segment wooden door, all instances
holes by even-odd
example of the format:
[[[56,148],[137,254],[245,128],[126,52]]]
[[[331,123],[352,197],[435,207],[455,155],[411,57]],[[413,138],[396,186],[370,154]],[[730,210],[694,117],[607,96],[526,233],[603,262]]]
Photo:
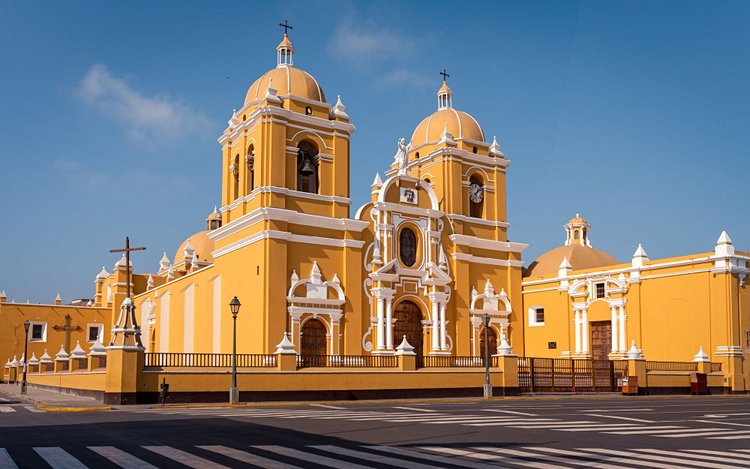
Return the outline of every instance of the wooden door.
[[[423,338],[422,315],[421,311],[417,305],[410,301],[403,301],[396,306],[394,317],[396,321],[393,327],[394,346],[400,344],[405,334],[407,340],[414,348],[414,352],[418,355],[423,355]]]
[[[494,330],[490,327],[491,328],[487,328],[487,339],[489,347],[489,357],[497,353],[497,336]],[[486,328],[482,327],[479,332],[480,336],[480,346],[478,352],[478,356],[483,357],[485,356],[485,329]]]
[[[327,342],[325,325],[320,321],[316,319],[311,319],[305,322],[301,330],[301,354],[305,366],[324,366],[324,362],[326,354],[326,344]]]
[[[610,321],[602,321],[598,322],[590,322],[591,334],[591,351],[593,360],[608,360],[608,356],[611,351],[612,341],[612,330]]]

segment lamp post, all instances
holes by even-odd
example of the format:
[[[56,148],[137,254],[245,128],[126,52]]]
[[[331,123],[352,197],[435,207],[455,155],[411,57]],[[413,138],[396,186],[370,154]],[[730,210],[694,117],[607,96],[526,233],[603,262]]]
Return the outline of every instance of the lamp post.
[[[30,321],[26,319],[24,323],[25,335],[24,358],[23,368],[23,372],[21,388],[21,394],[26,396],[27,392],[27,374],[28,352],[28,333],[30,326]]]
[[[236,296],[229,302],[230,309],[233,319],[233,339],[232,362],[232,378],[230,392],[230,404],[237,404],[239,401],[239,391],[237,385],[236,364],[237,366],[236,337],[236,320],[241,304]]]
[[[483,391],[484,398],[488,398],[492,397],[492,387],[490,383],[490,373],[489,350],[488,335],[488,331],[490,320],[490,316],[488,313],[484,313],[483,317],[484,331],[484,337],[485,345],[484,349],[485,367],[485,376],[484,393]]]

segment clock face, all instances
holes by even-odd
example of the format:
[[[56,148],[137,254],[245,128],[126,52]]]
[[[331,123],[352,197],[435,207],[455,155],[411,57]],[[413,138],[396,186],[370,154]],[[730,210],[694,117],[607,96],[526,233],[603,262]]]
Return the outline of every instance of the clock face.
[[[470,186],[470,200],[474,203],[481,203],[483,199],[483,187],[476,183],[472,183]]]

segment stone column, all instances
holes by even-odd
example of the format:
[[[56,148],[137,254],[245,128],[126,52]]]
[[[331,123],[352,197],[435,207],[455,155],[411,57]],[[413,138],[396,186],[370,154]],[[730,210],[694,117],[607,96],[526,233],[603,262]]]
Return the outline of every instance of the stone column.
[[[612,330],[611,337],[611,352],[617,352],[620,350],[618,344],[618,338],[619,334],[618,330],[617,313],[617,306],[611,306],[611,332]]]
[[[583,308],[582,313],[581,323],[582,346],[582,354],[589,354],[589,326],[587,316],[587,310]]]
[[[625,319],[626,321],[625,314],[624,305],[619,307],[619,341],[620,351],[625,352],[626,348],[626,326]],[[614,330],[613,333],[614,336]]]
[[[385,319],[386,341],[386,348],[389,350],[393,350],[393,331],[392,308],[392,297],[385,297]]]
[[[382,297],[378,291],[377,298],[377,350],[385,350],[384,316],[384,301]]]
[[[574,315],[575,339],[575,353],[580,355],[581,351],[581,327],[580,310],[576,308]]]
[[[439,302],[440,327],[440,348],[443,352],[448,350],[446,343],[447,330],[446,329],[446,301]]]
[[[439,308],[437,302],[433,301],[432,302],[432,351],[435,352],[440,350],[440,339],[439,314]]]

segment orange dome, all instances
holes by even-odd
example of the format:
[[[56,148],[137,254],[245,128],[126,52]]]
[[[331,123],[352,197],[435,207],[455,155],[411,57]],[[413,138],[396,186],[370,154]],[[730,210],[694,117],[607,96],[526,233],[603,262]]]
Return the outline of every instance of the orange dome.
[[[245,105],[252,101],[258,100],[263,98],[271,80],[274,89],[276,89],[279,97],[290,95],[321,102],[326,102],[324,92],[316,80],[308,73],[300,69],[290,65],[279,65],[279,66],[267,72],[255,81],[250,87],[246,95],[245,101]]]
[[[200,261],[209,262],[214,262],[211,253],[214,249],[214,242],[208,238],[209,230],[205,230],[192,235],[181,244],[177,250],[174,257],[174,266],[185,260],[184,250],[187,245],[188,241],[198,256]]]
[[[561,263],[565,257],[574,270],[589,269],[619,264],[619,261],[605,252],[589,246],[584,246],[577,244],[571,244],[557,247],[543,254],[530,264],[525,271],[525,277],[539,276],[543,276],[551,274],[557,274]]]
[[[470,114],[451,108],[439,110],[427,117],[416,127],[411,138],[411,147],[415,148],[427,143],[434,143],[439,142],[447,124],[448,131],[452,134],[454,140],[467,139],[483,142],[484,138],[483,132],[477,121]]]

